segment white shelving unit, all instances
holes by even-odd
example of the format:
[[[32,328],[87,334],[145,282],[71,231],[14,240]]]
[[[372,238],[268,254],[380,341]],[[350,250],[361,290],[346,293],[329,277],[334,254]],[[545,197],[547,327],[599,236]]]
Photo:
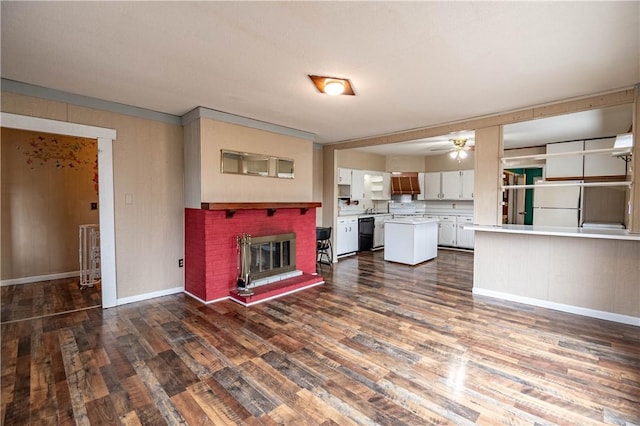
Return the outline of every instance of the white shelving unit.
[[[512,161],[533,160],[542,160],[552,158],[556,158],[578,156],[584,156],[608,154],[619,156],[625,156],[631,154],[631,148],[608,148],[604,149],[599,149],[572,151],[543,154],[537,154],[520,156],[506,157],[501,158],[502,165],[505,165]],[[577,182],[547,181],[546,187],[565,187],[569,186],[592,187],[607,187],[624,186],[631,187],[633,182],[629,181],[599,182]],[[513,189],[532,189],[537,187],[534,183],[530,185],[505,185],[501,186],[502,190]]]
[[[92,287],[96,284],[100,282],[101,277],[100,264],[100,236],[99,225],[93,224],[79,225],[79,252],[80,274],[80,288]]]
[[[613,155],[627,155],[631,153],[631,148],[607,148],[605,149],[599,149],[562,152],[547,154],[537,154],[520,156],[502,157],[501,160],[503,164],[513,161],[532,160],[541,160],[550,158],[581,155],[590,155],[605,154],[609,153]]]

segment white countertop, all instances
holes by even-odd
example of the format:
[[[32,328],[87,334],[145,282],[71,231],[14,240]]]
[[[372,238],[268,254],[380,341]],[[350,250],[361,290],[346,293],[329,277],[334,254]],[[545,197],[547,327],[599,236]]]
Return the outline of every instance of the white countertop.
[[[630,234],[628,230],[608,229],[596,229],[541,226],[506,224],[493,226],[489,225],[468,225],[463,228],[470,229],[475,231],[484,232],[506,233],[515,234],[542,235],[568,237],[588,238],[609,239],[623,240],[640,241],[640,234]]]
[[[406,217],[402,218],[390,219],[385,221],[386,224],[393,223],[401,224],[416,225],[430,223],[436,223],[440,221],[437,219],[420,218],[416,217],[412,218],[413,217]]]

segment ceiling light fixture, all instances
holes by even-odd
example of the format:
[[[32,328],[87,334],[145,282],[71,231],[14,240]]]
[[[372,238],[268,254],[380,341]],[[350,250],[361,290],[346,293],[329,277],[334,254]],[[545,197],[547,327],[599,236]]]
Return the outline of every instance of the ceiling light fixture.
[[[320,93],[322,93],[334,96],[341,95],[355,95],[351,82],[347,79],[338,78],[325,76],[309,75],[309,77],[312,81]]]
[[[334,96],[340,95],[344,92],[345,88],[344,82],[342,80],[330,79],[326,79],[324,86],[324,93]]]
[[[449,141],[453,142],[454,148],[448,155],[453,159],[457,159],[459,162],[464,159],[467,158],[468,154],[466,151],[468,148],[466,147],[467,139],[454,139]]]

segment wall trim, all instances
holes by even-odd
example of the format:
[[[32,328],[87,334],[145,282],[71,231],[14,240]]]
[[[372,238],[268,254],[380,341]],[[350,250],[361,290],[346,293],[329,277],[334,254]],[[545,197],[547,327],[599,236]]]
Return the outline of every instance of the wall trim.
[[[185,288],[182,286],[172,288],[133,296],[117,299],[117,306],[146,300],[159,297],[170,295],[183,292]]]
[[[102,305],[105,309],[116,305],[117,290],[115,231],[114,181],[113,158],[113,141],[117,136],[116,130],[112,129],[28,116],[0,112],[0,122],[3,127],[25,130],[38,131],[80,137],[97,138],[99,177],[99,214],[101,233],[100,243],[101,247],[101,257]]]
[[[522,296],[474,287],[472,291],[474,295],[486,296],[498,299],[526,304],[574,314],[610,321],[636,326],[640,326],[640,317],[636,317],[609,312],[575,306]]]
[[[308,140],[315,141],[316,135],[312,133],[250,118],[210,109],[203,107],[198,107],[182,116],[181,121],[183,126],[188,124],[200,118],[205,118],[235,124],[251,128],[268,131],[273,133],[300,138]]]
[[[0,112],[0,123],[2,127],[41,132],[66,135],[94,139],[108,139],[112,140],[116,139],[117,132],[113,129],[103,128],[70,122],[23,115],[4,112]]]
[[[2,78],[1,81],[1,91],[62,102],[84,107],[132,116],[166,123],[176,125],[181,125],[181,119],[179,116],[124,104],[87,96],[75,94],[58,90]]]
[[[204,304],[210,304],[226,300],[230,298],[230,296],[227,296],[216,299],[214,299],[210,301],[206,301],[188,291],[184,290],[184,293],[194,299]]]
[[[34,276],[9,279],[0,281],[0,286],[17,285],[37,282],[76,277],[80,277],[80,271],[69,271],[71,272],[66,272]]]

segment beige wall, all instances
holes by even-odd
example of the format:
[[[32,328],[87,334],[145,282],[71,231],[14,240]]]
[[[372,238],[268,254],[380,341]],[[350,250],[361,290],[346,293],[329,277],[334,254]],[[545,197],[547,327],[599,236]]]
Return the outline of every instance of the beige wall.
[[[502,126],[493,126],[488,128],[476,129],[475,152],[474,195],[474,223],[485,225],[496,225],[501,223],[501,219],[500,205],[502,192],[501,191],[501,176],[502,172],[500,160],[503,150],[503,135]]]
[[[183,207],[183,135],[182,126],[169,124],[70,104],[2,92],[2,111],[23,115],[46,118],[114,129],[117,131],[117,139],[113,142],[115,226],[117,284],[117,299],[184,286],[183,269],[178,268],[178,259],[183,257],[184,250]],[[124,203],[127,193],[131,200],[130,204]]]
[[[468,155],[467,158],[458,161],[450,157],[448,153],[440,155],[428,156],[424,156],[424,171],[431,172],[444,171],[473,170],[475,166],[475,151],[467,151]]]
[[[98,223],[98,210],[91,210],[91,203],[99,201],[94,180],[96,170],[97,140],[54,135],[3,128],[2,133],[2,253],[2,280],[79,271],[78,242],[79,225]]]
[[[386,171],[391,172],[419,172],[424,171],[425,165],[425,156],[386,156]]]
[[[517,296],[628,316],[640,319],[640,242],[557,236],[512,234],[475,231],[474,292],[485,290],[511,296]]]
[[[184,142],[184,153],[185,165],[184,169],[185,195],[185,207],[190,208],[201,208],[201,165],[200,161],[201,147],[201,137],[200,120],[195,120],[183,126]]]
[[[321,145],[314,145],[313,154],[313,158],[312,201],[322,203],[323,199],[323,151]],[[316,209],[316,226],[322,226],[322,219],[323,209],[321,207]]]
[[[201,128],[201,202],[313,202],[313,143],[308,140],[206,118],[200,118]],[[221,149],[231,150],[294,159],[294,179],[289,179],[220,173]]]
[[[337,152],[337,157],[338,167],[364,170],[379,171],[385,171],[386,161],[385,156],[352,150],[341,150]]]

